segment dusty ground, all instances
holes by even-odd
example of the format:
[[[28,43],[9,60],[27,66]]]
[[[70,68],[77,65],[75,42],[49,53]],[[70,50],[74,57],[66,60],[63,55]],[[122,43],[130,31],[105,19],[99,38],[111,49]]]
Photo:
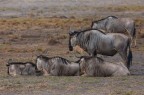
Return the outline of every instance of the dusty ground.
[[[69,95],[131,95],[144,95],[144,47],[144,0],[81,0],[20,0],[0,0],[0,63],[0,95]],[[99,19],[109,15],[114,15],[120,17],[128,17],[133,18],[136,22],[137,33],[138,37],[137,42],[138,44],[136,48],[132,48],[133,52],[133,64],[130,70],[132,74],[131,76],[123,77],[109,77],[105,78],[81,77],[47,77],[39,76],[41,77],[31,76],[25,76],[11,77],[7,75],[7,69],[5,65],[9,58],[15,61],[32,61],[34,62],[37,55],[42,54],[49,56],[60,56],[68,59],[72,61],[76,59],[74,54],[77,54],[74,52],[69,52],[68,47],[68,32],[70,27],[74,29],[79,29],[83,28],[90,27],[91,21]],[[110,61],[122,61],[118,54],[117,56],[111,57],[106,57],[105,60]]]

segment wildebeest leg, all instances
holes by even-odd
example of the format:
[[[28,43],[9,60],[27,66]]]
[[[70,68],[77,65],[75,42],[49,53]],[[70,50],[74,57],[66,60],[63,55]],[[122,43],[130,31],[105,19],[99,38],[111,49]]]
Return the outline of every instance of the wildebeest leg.
[[[82,75],[80,76],[89,76],[85,73]]]
[[[17,75],[15,71],[13,72],[11,72],[10,75],[12,76],[16,76]]]
[[[43,69],[44,76],[48,76],[49,75],[47,71],[48,70]]]
[[[124,67],[123,69],[120,69],[113,73],[112,76],[125,76],[130,75],[130,73],[125,71]]]
[[[12,70],[11,72],[12,76],[16,76],[17,75],[17,71],[16,70]]]
[[[127,74],[122,74],[121,72],[117,71],[111,75],[114,76],[123,76]]]
[[[94,51],[90,51],[89,54],[91,56],[95,56],[96,58],[97,54],[96,50]]]

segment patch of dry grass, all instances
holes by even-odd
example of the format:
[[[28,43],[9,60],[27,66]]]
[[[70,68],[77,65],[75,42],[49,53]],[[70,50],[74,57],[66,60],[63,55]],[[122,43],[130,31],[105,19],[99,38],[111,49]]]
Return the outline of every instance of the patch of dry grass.
[[[58,40],[62,39],[66,39],[67,37],[67,35],[65,34],[61,35],[60,34],[57,38]]]
[[[144,6],[111,6],[103,9],[116,12],[127,11],[143,11],[144,10]]]
[[[44,52],[47,48],[48,47],[38,46],[30,46],[26,45],[28,46],[22,45],[17,45],[13,46],[12,44],[1,44],[0,46],[0,50],[1,52],[5,52],[6,54],[6,52],[15,53],[32,53],[37,51],[40,52]]]
[[[136,18],[138,19],[135,19],[136,23],[136,26],[143,26],[144,24],[144,19],[140,18]]]
[[[144,38],[144,33],[141,33],[140,36],[140,38]]]
[[[144,78],[141,76],[127,77],[128,80],[127,81],[123,81],[123,77],[113,77],[107,78],[101,77],[94,78],[96,77],[69,77],[71,76],[67,77],[46,76],[48,77],[40,76],[39,77],[33,76],[19,76],[15,77],[5,76],[6,77],[2,77],[0,81],[0,91],[3,92],[7,91],[7,93],[12,91],[16,91],[15,94],[17,93],[21,94],[26,92],[30,94],[32,91],[34,95],[39,92],[40,93],[42,91],[46,93],[50,93],[53,95],[65,94],[65,95],[69,94],[70,95],[89,95],[97,93],[97,95],[105,94],[108,95],[142,95],[143,93],[143,89],[142,85],[139,85],[139,83],[137,80],[137,79],[141,80]],[[138,86],[139,88],[139,89],[137,88]],[[130,84],[130,88],[129,86]],[[35,92],[36,91],[38,92]]]
[[[0,11],[21,11],[17,8],[5,7],[1,8],[0,7]]]
[[[55,28],[60,27],[58,28],[66,29],[72,27],[80,27],[84,26],[86,27],[90,25],[90,21],[83,19],[78,19],[72,18],[68,19],[64,18],[12,18],[8,19],[0,19],[0,27],[1,31],[4,30],[2,31],[11,30],[25,30],[30,29],[34,27],[43,28]]]
[[[53,45],[60,44],[60,42],[56,39],[50,39],[48,43],[49,45]]]

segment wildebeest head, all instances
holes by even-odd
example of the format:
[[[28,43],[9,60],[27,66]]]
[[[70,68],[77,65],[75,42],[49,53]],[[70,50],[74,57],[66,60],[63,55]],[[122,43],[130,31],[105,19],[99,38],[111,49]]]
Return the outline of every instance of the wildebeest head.
[[[73,47],[76,46],[76,41],[77,37],[76,39],[78,32],[76,31],[70,31],[69,34],[69,50],[72,51],[73,51]]]
[[[90,60],[88,59],[92,57],[88,56],[83,56],[79,57],[76,57],[80,59],[79,60],[75,62],[78,63],[79,63],[80,68],[80,72],[83,73],[84,73],[86,66],[87,68],[86,64],[87,66],[87,61]]]
[[[86,56],[81,56],[79,60],[76,62],[81,63],[85,63],[89,61],[93,61],[94,58],[96,62],[97,61],[101,63],[103,63],[104,60],[102,58],[98,57]]]
[[[47,63],[48,57],[42,55],[38,55],[40,56],[37,56],[36,60],[36,64],[37,70],[40,70],[38,71],[42,70],[42,68],[43,64]]]
[[[101,64],[105,61],[103,59],[99,57],[85,56],[81,56],[79,60],[76,62],[80,64],[81,72],[84,72],[86,68],[87,68],[89,64]]]
[[[16,76],[17,75],[34,75],[38,72],[35,71],[37,70],[36,65],[32,62],[13,62],[10,58],[8,62],[6,65],[8,69],[7,70],[8,75]]]

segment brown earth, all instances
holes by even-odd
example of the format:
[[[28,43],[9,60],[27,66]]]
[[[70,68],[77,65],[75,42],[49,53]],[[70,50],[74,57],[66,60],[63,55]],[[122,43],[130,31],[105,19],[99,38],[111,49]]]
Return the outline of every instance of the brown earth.
[[[5,0],[0,0],[0,64],[0,95],[69,95],[131,95],[144,95],[144,46],[144,0],[116,0],[118,1],[110,0],[61,0]],[[96,77],[98,78],[90,77],[63,77],[41,76],[40,77],[34,76],[24,76],[12,77],[7,75],[7,69],[5,64],[7,63],[8,59],[12,59],[15,61],[30,61],[35,62],[36,56],[42,54],[49,56],[60,56],[68,59],[72,61],[76,60],[75,55],[81,56],[79,53],[68,51],[68,34],[70,27],[73,29],[78,29],[90,27],[91,21],[99,19],[110,15],[114,15],[120,17],[130,17],[136,21],[137,37],[137,47],[132,47],[133,55],[133,64],[130,69],[132,76],[122,77]],[[106,61],[114,61],[112,62],[123,61],[118,54],[113,57],[104,57]]]

